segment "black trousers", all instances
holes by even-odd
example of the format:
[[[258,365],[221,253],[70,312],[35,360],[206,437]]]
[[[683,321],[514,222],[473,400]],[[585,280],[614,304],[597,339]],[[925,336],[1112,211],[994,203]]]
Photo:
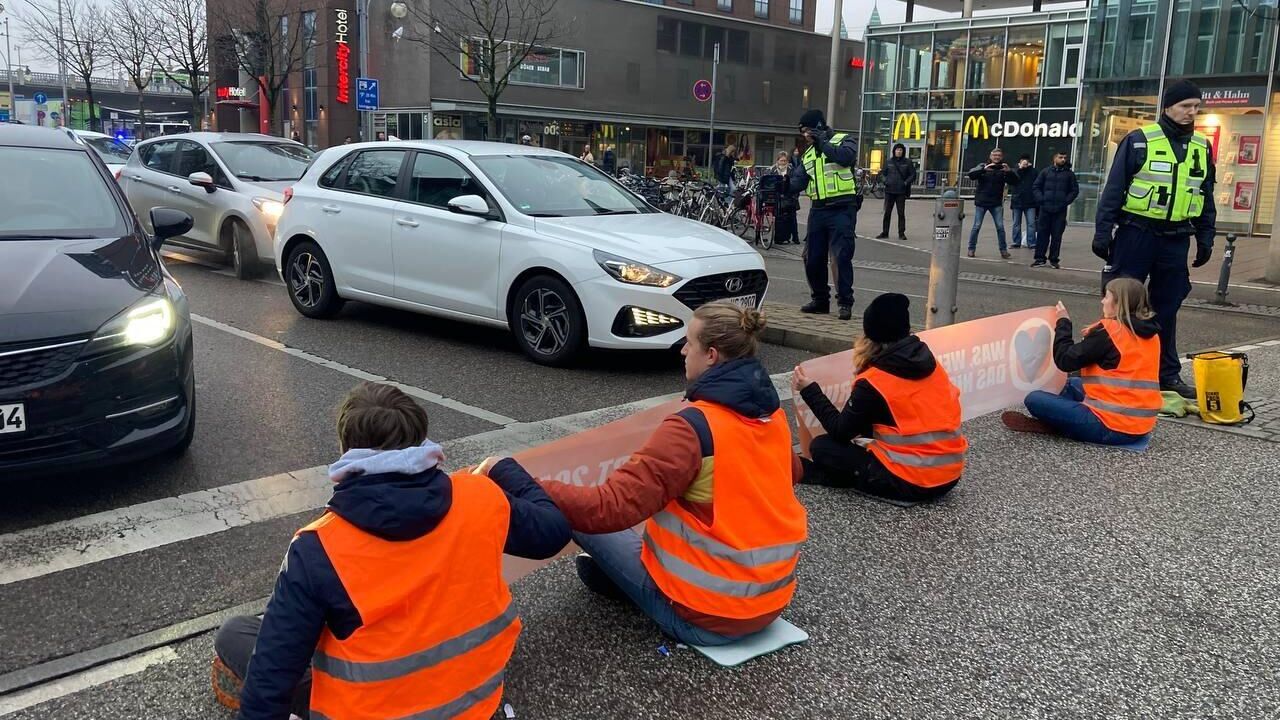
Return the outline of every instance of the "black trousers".
[[[775,244],[799,243],[797,212],[793,210],[783,210],[779,209],[776,214],[775,219]]]
[[[949,492],[958,481],[931,488],[917,486],[899,478],[886,469],[872,453],[855,443],[840,443],[825,435],[814,438],[810,446],[812,464],[806,468],[804,483],[844,488],[852,488],[864,493],[894,500],[913,502],[936,500]]]
[[[886,193],[883,214],[883,225],[882,234],[887,236],[889,233],[893,209],[896,207],[898,220],[899,233],[899,237],[906,236],[905,203],[908,196],[905,194],[892,194]]]
[[[1039,261],[1046,261],[1046,251],[1048,261],[1057,264],[1060,259],[1060,250],[1067,221],[1067,210],[1052,212],[1041,209],[1038,218],[1036,234],[1037,242],[1035,253],[1035,259]]]
[[[247,676],[249,662],[255,647],[262,623],[262,618],[250,616],[236,616],[227,620],[218,631],[214,643],[215,652],[222,661],[242,682]],[[311,670],[308,669],[296,689],[292,701],[290,712],[306,720],[309,716],[309,703],[311,692]]]

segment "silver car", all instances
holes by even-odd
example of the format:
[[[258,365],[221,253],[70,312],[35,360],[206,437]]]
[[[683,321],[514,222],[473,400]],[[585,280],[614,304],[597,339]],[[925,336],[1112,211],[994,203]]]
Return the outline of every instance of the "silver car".
[[[276,223],[283,210],[284,190],[304,174],[314,153],[299,143],[267,135],[236,133],[189,133],[155,138],[139,142],[118,180],[136,214],[145,222],[152,207],[172,207],[188,213],[195,221],[191,231],[182,237],[169,240],[170,244],[223,254],[239,279],[255,277],[263,263],[274,264],[272,241]]]

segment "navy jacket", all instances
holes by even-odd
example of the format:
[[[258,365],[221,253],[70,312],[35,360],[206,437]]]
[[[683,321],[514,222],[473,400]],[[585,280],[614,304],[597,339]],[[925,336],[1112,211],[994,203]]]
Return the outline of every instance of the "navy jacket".
[[[279,720],[287,718],[294,690],[309,665],[325,626],[339,639],[349,637],[363,622],[315,533],[299,533],[289,546],[266,611],[241,696],[240,720]],[[339,482],[326,508],[370,534],[389,540],[410,540],[431,532],[447,514],[451,506],[452,483],[444,471],[434,468],[418,475],[358,475]],[[505,550],[508,554],[537,559],[551,558],[569,542],[571,532],[567,521],[539,484],[515,461],[507,458],[491,468],[490,477],[506,494],[511,507],[509,530]]]
[[[1216,206],[1214,200],[1215,168],[1211,162],[1201,186],[1204,194],[1204,205],[1201,215],[1184,223],[1174,223],[1135,216],[1122,210],[1130,182],[1146,161],[1145,136],[1140,129],[1127,134],[1118,146],[1105,184],[1098,201],[1094,236],[1111,238],[1116,225],[1122,221],[1145,226],[1158,234],[1181,235],[1194,235],[1198,244],[1212,248],[1216,229]],[[1175,124],[1162,112],[1158,123],[1169,139],[1179,163],[1185,158],[1187,146],[1191,133]],[[1214,154],[1211,147],[1210,158]]]
[[[914,163],[907,157],[900,158],[892,156],[885,161],[881,175],[884,185],[885,194],[902,195],[910,195],[912,187],[917,179],[917,171]]]
[[[837,147],[830,142],[831,131],[827,129],[828,136],[816,143],[816,152],[822,155],[825,162],[830,162],[850,168],[854,168],[857,161],[857,140],[855,135],[851,133],[846,136]],[[794,165],[789,177],[790,190],[797,194],[804,192],[809,185],[809,177],[803,163],[803,154],[802,161]],[[860,203],[861,196],[856,193],[854,195],[844,196],[826,200],[814,200],[812,204],[813,210],[832,208],[844,208],[855,204],[855,200]]]
[[[1052,165],[1039,173],[1035,180],[1033,189],[1035,200],[1042,211],[1056,213],[1066,210],[1079,195],[1079,184],[1069,162],[1062,167]]]
[[[1006,185],[1017,185],[1018,177],[1014,170],[1005,163],[1001,169],[991,169],[987,167],[988,163],[983,163],[969,172],[968,177],[976,182],[974,202],[975,206],[985,208],[994,208],[1002,205],[1004,192]]]
[[[1021,209],[1035,208],[1040,207],[1034,194],[1033,186],[1038,176],[1038,172],[1034,167],[1016,168],[1014,172],[1018,179],[1016,187],[1010,190],[1010,206],[1014,209]]]

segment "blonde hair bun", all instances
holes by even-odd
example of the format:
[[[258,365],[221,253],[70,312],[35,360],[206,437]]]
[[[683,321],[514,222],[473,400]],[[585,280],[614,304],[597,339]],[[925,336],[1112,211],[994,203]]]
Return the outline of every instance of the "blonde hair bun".
[[[747,333],[754,336],[762,332],[766,325],[766,318],[764,314],[756,310],[743,309],[740,324],[741,329]]]

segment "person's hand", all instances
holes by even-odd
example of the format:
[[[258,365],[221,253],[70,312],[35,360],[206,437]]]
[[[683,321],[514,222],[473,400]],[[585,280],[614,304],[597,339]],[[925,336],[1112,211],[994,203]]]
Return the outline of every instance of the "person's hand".
[[[493,466],[500,462],[501,458],[491,456],[486,458],[483,462],[474,469],[474,474],[487,476]]]
[[[1212,245],[1197,243],[1197,251],[1191,267],[1197,268],[1201,267],[1208,263],[1212,255]]]
[[[1056,315],[1059,320],[1064,319],[1069,319],[1069,313],[1067,309],[1063,303],[1060,300],[1055,307]]]
[[[1092,251],[1096,256],[1105,261],[1109,261],[1111,256],[1112,240],[1111,235],[1104,233],[1096,233],[1092,243]]]
[[[793,371],[792,382],[792,386],[793,392],[798,393],[804,388],[808,386],[812,381],[802,367],[797,365]]]

